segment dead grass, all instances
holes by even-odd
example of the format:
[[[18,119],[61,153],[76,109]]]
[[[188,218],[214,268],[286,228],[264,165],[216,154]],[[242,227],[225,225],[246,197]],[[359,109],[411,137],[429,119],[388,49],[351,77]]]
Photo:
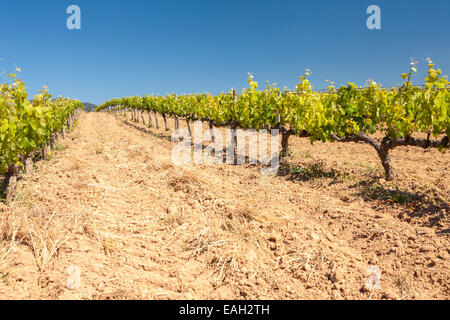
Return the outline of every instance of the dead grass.
[[[207,253],[212,248],[225,246],[228,240],[224,239],[217,240],[217,234],[209,228],[205,228],[199,235],[192,238],[185,242],[185,250],[192,251],[192,257],[196,257],[204,253]]]
[[[239,219],[239,224],[245,223],[247,222],[256,221],[262,223],[276,224],[280,224],[286,222],[286,218],[282,217],[269,213],[258,210],[254,210],[249,205],[245,205],[245,204],[240,207],[234,212],[230,212],[229,217],[233,218],[234,217]]]
[[[0,203],[0,276],[3,280],[7,279],[7,271],[10,261],[10,256],[14,251],[22,235],[20,233],[20,222],[17,218],[14,212],[11,212],[7,206]]]
[[[58,254],[59,249],[64,245],[83,224],[86,219],[84,214],[69,212],[63,205],[56,207],[51,211],[47,211],[42,207],[37,205],[29,190],[23,189],[15,195],[15,198],[8,207],[1,212],[0,228],[1,228],[2,241],[9,244],[7,248],[3,250],[3,260],[14,248],[18,244],[26,245],[30,248],[33,254],[37,268],[42,271],[49,267],[52,261]]]
[[[29,245],[33,252],[36,264],[39,270],[43,270],[50,266],[53,258],[57,256],[60,248],[67,242],[82,225],[82,222],[77,214],[65,213],[61,214],[58,209],[51,212],[46,212],[35,209],[28,213],[24,213],[25,230],[27,230],[29,238],[28,237],[27,244]]]
[[[157,158],[156,159],[152,158],[147,154],[143,162],[147,164],[146,169],[149,171],[154,172],[167,170],[173,168],[173,165],[171,161]]]
[[[310,281],[317,273],[321,276],[329,271],[331,262],[330,260],[320,247],[308,248],[306,246],[302,246],[301,250],[296,250],[282,257],[286,262],[287,270],[297,275],[297,276],[303,272],[306,274],[306,278],[304,279],[306,283]]]
[[[189,171],[183,169],[177,168],[171,168],[166,171],[165,179],[170,187],[172,187],[175,192],[183,192],[189,194],[193,193],[201,189],[201,182],[198,176],[195,175]]]
[[[213,273],[214,277],[213,284],[216,288],[220,286],[228,276],[230,276],[238,270],[240,265],[240,262],[244,260],[236,245],[234,245],[230,250],[230,248],[223,253],[219,256],[215,257],[213,264],[215,261],[215,267]]]

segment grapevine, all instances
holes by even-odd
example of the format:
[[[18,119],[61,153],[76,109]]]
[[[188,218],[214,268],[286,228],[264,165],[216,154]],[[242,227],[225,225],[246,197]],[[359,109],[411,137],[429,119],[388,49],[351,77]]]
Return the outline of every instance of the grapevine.
[[[376,150],[384,169],[386,178],[392,181],[394,174],[389,151],[399,146],[415,146],[425,148],[437,148],[442,151],[448,148],[450,131],[450,82],[435,65],[431,60],[427,59],[428,72],[424,87],[414,86],[411,80],[417,71],[416,62],[412,63],[409,72],[401,75],[403,83],[399,88],[386,88],[370,80],[366,87],[359,87],[353,83],[337,88],[331,83],[326,92],[314,91],[309,80],[311,74],[309,70],[301,78],[294,93],[268,84],[261,90],[251,74],[248,79],[249,87],[244,89],[237,97],[234,90],[217,95],[201,94],[133,97],[113,99],[98,106],[97,111],[105,109],[144,111],[162,114],[167,131],[167,115],[187,120],[189,129],[189,120],[198,120],[207,121],[210,127],[228,125],[234,128],[250,129],[279,128],[282,134],[282,155],[288,155],[288,140],[291,135],[309,137],[311,142],[361,142],[369,144]],[[413,138],[414,133],[427,133],[427,139]],[[374,138],[375,132],[383,138]]]
[[[28,100],[28,96],[25,84],[18,78],[16,74],[9,74],[10,83],[0,84],[0,174],[6,174],[6,185],[11,177],[17,174],[18,167],[24,167],[26,161],[36,150],[45,149],[46,145],[54,143],[55,135],[60,131],[65,131],[66,126],[72,124],[73,120],[71,120],[77,109],[83,109],[82,103],[76,100],[61,98],[53,99],[46,86],[36,95],[32,101]]]

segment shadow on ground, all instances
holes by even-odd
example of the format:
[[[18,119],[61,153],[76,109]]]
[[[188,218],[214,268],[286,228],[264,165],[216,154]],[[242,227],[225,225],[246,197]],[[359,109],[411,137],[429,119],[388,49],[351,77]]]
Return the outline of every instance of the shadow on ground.
[[[379,177],[375,177],[370,179],[364,180],[350,186],[357,189],[357,195],[361,197],[366,201],[378,202],[377,207],[387,207],[401,206],[404,210],[399,214],[399,218],[409,220],[413,218],[424,220],[423,226],[443,228],[448,223],[450,208],[449,204],[446,200],[439,197],[430,195],[428,192],[413,192],[408,190],[404,190],[398,187],[393,188],[379,183]]]

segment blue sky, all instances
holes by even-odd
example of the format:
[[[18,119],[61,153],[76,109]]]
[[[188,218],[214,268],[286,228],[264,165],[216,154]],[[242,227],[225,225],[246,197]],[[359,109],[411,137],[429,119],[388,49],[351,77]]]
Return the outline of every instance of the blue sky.
[[[397,0],[382,1],[370,0],[246,1],[193,0],[179,1],[130,0],[126,1],[102,0],[12,1],[2,0],[0,8],[0,59],[0,71],[12,72],[16,63],[22,70],[21,77],[34,95],[41,86],[47,85],[53,95],[60,95],[98,104],[110,98],[130,95],[203,92],[217,93],[234,88],[241,89],[247,85],[247,73],[252,72],[261,83],[267,80],[293,89],[299,77],[308,68],[312,70],[312,84],[317,88],[324,88],[326,78],[340,84],[350,81],[363,85],[368,78],[387,85],[396,85],[400,80],[400,73],[408,71],[411,56],[420,62],[416,83],[423,83],[426,68],[425,59],[430,56],[446,74],[450,74],[450,0],[415,1]],[[81,9],[81,30],[67,30],[66,25],[66,7],[76,3]],[[371,3],[381,7],[381,30],[368,30],[366,26],[366,9]],[[2,75],[0,81],[4,83],[6,76]]]

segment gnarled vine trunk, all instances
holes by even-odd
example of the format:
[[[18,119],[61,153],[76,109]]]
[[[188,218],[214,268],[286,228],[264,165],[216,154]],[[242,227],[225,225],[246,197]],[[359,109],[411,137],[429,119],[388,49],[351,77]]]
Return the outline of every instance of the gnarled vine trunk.
[[[395,176],[390,155],[389,152],[389,143],[387,139],[383,139],[381,143],[379,148],[375,148],[382,163],[385,173],[385,178],[390,181],[394,179]]]
[[[162,114],[163,119],[164,121],[165,131],[166,131],[170,130],[168,129],[167,120],[166,114]]]
[[[211,138],[212,142],[215,142],[215,135],[213,123],[214,122],[210,121],[208,122]]]
[[[55,149],[56,145],[56,138],[54,134],[52,134],[50,138],[50,147],[53,151]]]
[[[50,151],[50,147],[47,143],[42,149],[42,156],[44,160],[47,160],[49,156],[48,155]]]
[[[157,112],[155,111],[154,110],[155,121],[156,129],[159,129],[159,125],[157,116]]]
[[[190,120],[188,118],[186,121],[188,129],[189,135],[192,139],[192,132],[190,124]]]
[[[288,131],[282,130],[282,134],[281,145],[282,146],[281,157],[285,157],[289,156],[289,138],[291,135],[292,134]]]
[[[5,178],[6,201],[8,203],[12,201],[13,199],[17,184],[18,167],[16,164],[12,164],[8,166],[8,171]]]
[[[33,170],[33,162],[31,154],[30,156],[28,156],[25,160],[25,169],[26,173],[31,173]]]
[[[149,123],[148,127],[152,127],[153,126],[151,114],[149,109],[148,111]]]

